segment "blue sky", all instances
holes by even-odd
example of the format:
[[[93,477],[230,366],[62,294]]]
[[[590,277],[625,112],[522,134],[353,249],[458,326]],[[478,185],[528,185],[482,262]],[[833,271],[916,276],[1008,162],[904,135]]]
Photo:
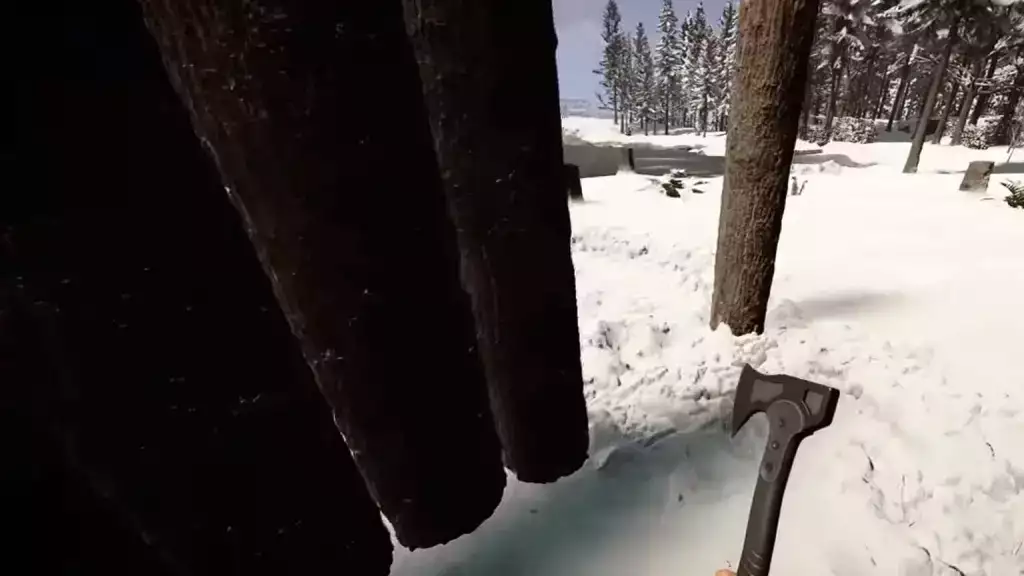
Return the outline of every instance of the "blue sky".
[[[601,17],[607,0],[553,0],[554,15],[558,36],[558,50],[557,55],[559,72],[560,94],[562,98],[584,98],[594,101],[599,79],[592,71],[597,67],[602,52],[601,29]],[[653,49],[657,36],[657,20],[663,0],[617,0],[622,14],[624,28],[632,33],[637,23],[642,21],[649,34]],[[705,0],[704,4],[710,24],[716,25],[726,0]],[[673,0],[677,15],[681,18],[689,10],[695,10],[700,0]]]

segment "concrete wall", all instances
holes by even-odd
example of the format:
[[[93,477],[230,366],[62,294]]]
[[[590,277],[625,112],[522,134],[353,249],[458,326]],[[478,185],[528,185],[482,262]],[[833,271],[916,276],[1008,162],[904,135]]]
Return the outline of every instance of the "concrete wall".
[[[615,175],[622,163],[626,149],[618,147],[607,147],[578,143],[563,145],[564,163],[577,165],[580,169],[580,178]]]

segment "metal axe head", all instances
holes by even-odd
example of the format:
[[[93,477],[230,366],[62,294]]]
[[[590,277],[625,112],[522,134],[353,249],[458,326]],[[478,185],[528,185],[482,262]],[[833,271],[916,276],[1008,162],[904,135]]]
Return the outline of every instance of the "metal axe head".
[[[736,392],[732,425],[732,436],[736,434],[754,414],[761,412],[769,412],[769,407],[778,402],[784,402],[799,409],[800,415],[793,424],[797,426],[797,430],[790,430],[791,434],[804,437],[831,424],[839,399],[839,391],[834,388],[787,375],[763,375],[746,364],[741,373]]]

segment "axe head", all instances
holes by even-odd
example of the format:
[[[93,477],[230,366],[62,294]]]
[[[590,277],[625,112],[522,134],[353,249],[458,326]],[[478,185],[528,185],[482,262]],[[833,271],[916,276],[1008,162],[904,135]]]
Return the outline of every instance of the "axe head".
[[[787,375],[766,375],[758,372],[749,365],[745,365],[741,373],[736,392],[732,425],[732,436],[736,434],[755,413],[766,412],[774,402],[785,401],[794,404],[799,408],[803,416],[799,421],[800,430],[794,431],[795,435],[804,437],[831,424],[838,402],[840,394],[837,389]]]

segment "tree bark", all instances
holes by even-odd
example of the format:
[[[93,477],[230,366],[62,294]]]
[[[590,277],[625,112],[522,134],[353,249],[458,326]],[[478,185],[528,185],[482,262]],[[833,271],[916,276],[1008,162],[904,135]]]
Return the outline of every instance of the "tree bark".
[[[28,127],[19,143],[9,179],[24,183],[24,193],[0,195],[0,340],[10,335],[18,365],[0,378],[7,390],[24,389],[32,426],[27,439],[33,458],[32,513],[41,533],[32,543],[33,574],[263,575],[360,573],[387,575],[391,561],[391,540],[302,357],[241,224],[170,83],[135,1],[25,5],[19,24],[43,30],[60,50],[38,52],[18,74],[19,118]],[[11,350],[0,342],[0,357]]]
[[[830,89],[825,121],[824,129],[827,134],[831,133],[836,111],[840,82],[845,71],[846,63],[846,59],[840,52],[841,48],[837,43],[833,43],[832,48],[835,55],[831,60],[830,65]]]
[[[980,118],[986,111],[991,95],[991,88],[980,93],[977,97],[977,101],[971,114],[969,123],[976,126]],[[990,57],[988,66],[985,77],[986,80],[991,79],[995,72],[1000,55],[996,53]]]
[[[738,60],[727,141],[727,154],[715,267],[715,281],[710,322],[713,329],[724,322],[735,335],[763,331],[786,198],[789,171],[796,137],[818,4],[817,0],[766,0],[740,3]]]
[[[942,109],[938,124],[933,139],[934,144],[940,145],[950,115],[953,107],[956,101],[956,97],[959,91],[959,83],[955,79],[951,80],[949,88],[944,100]]]
[[[908,173],[916,173],[926,135],[928,122],[935,105],[951,55],[952,51],[958,40],[959,34],[959,17],[951,26],[949,36],[933,75],[930,87],[916,123],[910,151],[903,172]]]
[[[669,135],[670,105],[671,102],[669,97],[667,95],[664,102],[665,107],[664,120],[664,135]]]
[[[294,333],[372,494],[393,526],[400,543],[409,548],[437,545],[472,531],[491,514],[501,499],[505,478],[475,340],[469,301],[459,284],[458,257],[431,142],[414,59],[403,29],[401,5],[390,2],[269,1],[241,5],[230,0],[142,1],[148,24],[163,52],[165,65],[192,114],[193,125],[217,162],[227,192],[239,212]],[[560,158],[551,184],[553,201],[564,203]],[[375,78],[371,88],[352,89],[354,79]],[[398,140],[381,134],[403,134]]]
[[[506,465],[524,482],[549,482],[576,471],[588,457],[588,426],[582,379],[568,208],[559,185],[562,163],[554,27],[550,2],[503,2],[499,0],[405,0],[406,26],[416,52],[437,153],[452,218],[459,233],[464,283],[472,298],[477,321],[479,347],[488,378],[492,407],[505,451]],[[516,40],[524,34],[532,40],[526,46]]]
[[[978,57],[973,60],[971,71],[971,81],[963,97],[957,120],[957,123],[954,129],[951,140],[951,145],[960,145],[962,141],[963,132],[965,128],[972,103],[974,102],[977,88],[978,77],[981,72],[983,62],[982,58]]]
[[[890,113],[886,128],[886,131],[892,131],[894,121],[897,119],[903,107],[906,98],[911,70],[912,62],[918,51],[918,45],[915,44],[911,52],[907,57],[901,68],[899,84]]]
[[[866,58],[866,69],[861,79],[858,83],[858,95],[855,100],[853,116],[857,118],[863,118],[867,104],[868,104],[871,84],[878,58],[877,51],[877,47],[873,46],[869,50],[869,54]]]
[[[883,76],[880,86],[880,90],[873,108],[872,120],[877,120],[881,114],[884,108],[885,98],[889,90],[891,82],[888,71],[887,69],[886,72]]]

